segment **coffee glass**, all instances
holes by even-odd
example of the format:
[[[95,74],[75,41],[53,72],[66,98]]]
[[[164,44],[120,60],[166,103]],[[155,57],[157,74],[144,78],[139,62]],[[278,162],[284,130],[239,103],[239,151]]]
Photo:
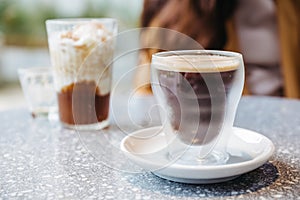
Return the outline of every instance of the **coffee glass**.
[[[217,165],[226,163],[229,157],[226,151],[227,147],[227,142],[231,135],[237,106],[241,96],[244,83],[244,67],[242,55],[238,53],[226,51],[200,50],[183,50],[181,51],[169,51],[157,53],[152,55],[151,68],[151,84],[155,98],[160,106],[160,114],[164,133],[166,137],[170,162],[177,162],[190,165]]]
[[[59,116],[61,122],[64,127],[81,130],[96,130],[104,128],[109,125],[109,106],[112,74],[111,74],[115,44],[115,40],[117,33],[117,20],[109,18],[100,18],[94,19],[90,18],[82,19],[74,19],[57,19],[47,20],[46,25],[48,37],[48,42],[51,60],[54,71],[54,79],[57,96]]]

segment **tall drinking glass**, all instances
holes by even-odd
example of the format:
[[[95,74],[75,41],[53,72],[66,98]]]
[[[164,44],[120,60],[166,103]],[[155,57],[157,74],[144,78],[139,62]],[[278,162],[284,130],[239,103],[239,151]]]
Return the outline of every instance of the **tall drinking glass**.
[[[54,79],[58,102],[60,121],[65,127],[82,130],[92,130],[101,129],[109,125],[108,117],[109,111],[109,105],[111,86],[111,68],[115,45],[115,37],[117,33],[117,23],[115,19],[103,18],[98,19],[59,19],[47,20],[46,24],[51,61],[54,71]]]

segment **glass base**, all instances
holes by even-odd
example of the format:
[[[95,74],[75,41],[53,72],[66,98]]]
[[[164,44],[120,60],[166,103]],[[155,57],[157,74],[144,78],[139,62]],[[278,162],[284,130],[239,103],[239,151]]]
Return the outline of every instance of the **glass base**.
[[[47,118],[49,113],[49,108],[45,108],[44,107],[40,108],[36,108],[32,110],[31,109],[31,114],[32,118]]]
[[[62,122],[61,123],[63,126],[64,127],[69,129],[85,131],[91,131],[100,130],[105,128],[109,126],[109,121],[108,119],[97,123],[81,125],[75,124],[76,125],[71,124],[67,124]]]
[[[187,149],[184,153],[170,154],[169,152],[169,159],[175,162],[175,163],[187,165],[219,165],[226,164],[229,158],[229,154],[228,153],[224,151],[214,150],[204,157],[200,157],[199,155],[199,151],[197,148]]]

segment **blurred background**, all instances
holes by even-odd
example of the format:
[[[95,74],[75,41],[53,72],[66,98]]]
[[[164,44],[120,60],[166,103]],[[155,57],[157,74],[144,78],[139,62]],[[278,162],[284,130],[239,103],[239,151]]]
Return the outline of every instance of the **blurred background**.
[[[0,111],[3,110],[18,107],[25,106],[25,102],[18,78],[17,69],[21,67],[27,67],[50,66],[50,60],[48,51],[47,40],[45,25],[45,20],[55,18],[78,17],[112,17],[117,19],[119,24],[119,31],[125,30],[138,27],[139,23],[139,18],[142,8],[143,1],[141,0],[62,0],[0,0]],[[113,67],[118,69],[118,66]]]

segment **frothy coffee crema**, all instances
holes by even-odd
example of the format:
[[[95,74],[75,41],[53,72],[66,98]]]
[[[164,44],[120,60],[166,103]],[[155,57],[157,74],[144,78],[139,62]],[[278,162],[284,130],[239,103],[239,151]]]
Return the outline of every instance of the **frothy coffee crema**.
[[[157,70],[159,82],[168,105],[168,111],[171,116],[170,119],[171,126],[178,135],[181,141],[187,144],[201,145],[206,144],[214,140],[219,134],[223,126],[224,120],[226,99],[231,90],[235,77],[239,62],[222,56],[203,56],[202,60],[196,57],[193,61],[190,57],[188,61],[192,60],[193,65],[189,62],[186,66],[187,61],[179,59],[179,64],[176,59],[177,65],[169,59],[168,61],[170,65],[154,65]]]
[[[58,99],[59,113],[61,121],[67,124],[92,124],[103,121],[103,120],[107,119],[109,110],[109,99],[110,95],[109,93],[105,95],[101,95],[99,89],[94,81],[81,81],[83,82],[73,83],[64,87],[58,94]]]
[[[156,64],[154,59],[154,66],[159,69],[167,71],[182,72],[192,72],[197,73],[203,72],[207,73],[212,72],[222,72],[229,71],[237,69],[239,65],[239,61],[235,58],[223,56],[213,55],[208,55],[204,54],[202,55],[187,55],[160,57],[159,60],[159,64]]]

